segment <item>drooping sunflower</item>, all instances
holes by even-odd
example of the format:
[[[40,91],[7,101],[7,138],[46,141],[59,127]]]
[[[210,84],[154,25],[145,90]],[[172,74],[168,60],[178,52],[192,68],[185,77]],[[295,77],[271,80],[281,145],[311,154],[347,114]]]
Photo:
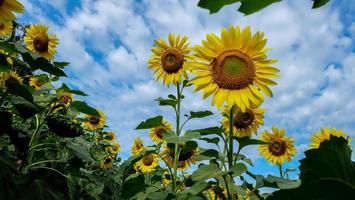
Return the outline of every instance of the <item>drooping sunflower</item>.
[[[228,193],[226,189],[221,186],[213,185],[212,185],[210,189],[209,188],[205,194],[212,200],[227,200],[228,198]]]
[[[187,42],[188,36],[181,37],[181,35],[176,36],[170,33],[168,37],[169,45],[161,38],[155,41],[156,46],[151,49],[153,53],[148,63],[150,69],[154,71],[156,80],[162,79],[164,84],[168,86],[172,83],[176,84],[182,81],[182,75],[186,80],[188,77],[186,72],[190,70],[190,62],[192,58],[190,54],[191,50]]]
[[[8,21],[4,22],[0,22],[0,37],[4,37],[11,36],[13,28],[13,25],[11,21]]]
[[[326,140],[330,140],[330,136],[332,135],[338,137],[342,137],[345,139],[347,139],[347,135],[344,132],[344,130],[338,130],[335,128],[321,128],[321,130],[313,135],[311,139],[311,142],[309,146],[312,150],[313,149],[319,148],[319,146],[322,142]]]
[[[150,129],[150,136],[154,143],[155,142],[156,144],[160,144],[164,142],[163,138],[163,134],[167,131],[169,131],[173,129],[173,126],[168,122],[164,120],[163,119],[163,124],[161,126],[155,127]]]
[[[108,133],[103,135],[103,138],[105,141],[110,143],[115,141],[116,137],[116,134],[115,133],[111,131],[112,132],[108,132]]]
[[[48,35],[48,26],[41,24],[35,24],[37,25],[32,25],[28,28],[26,30],[26,34],[24,38],[25,43],[27,48],[33,52],[49,60],[53,58],[56,53],[55,47],[57,46],[58,42],[56,35]]]
[[[184,145],[180,145],[180,153],[178,159],[178,169],[182,171],[186,171],[190,166],[192,164],[196,163],[196,162],[193,158],[193,156],[198,154],[198,146],[196,142],[192,141],[187,141]],[[175,144],[168,143],[161,154],[164,159],[169,165],[171,167],[175,166],[174,165],[174,159],[175,155],[174,152],[175,148]]]
[[[202,90],[204,94],[203,99],[213,94],[212,105],[217,105],[218,109],[226,102],[228,106],[237,105],[243,112],[253,104],[259,105],[264,98],[260,90],[264,92],[267,96],[273,96],[269,86],[276,85],[276,83],[270,79],[278,77],[279,70],[271,66],[278,61],[267,59],[266,53],[269,49],[265,48],[266,40],[263,32],[258,32],[252,36],[249,26],[242,30],[237,26],[231,26],[229,30],[223,27],[220,37],[212,33],[206,35],[206,40],[202,41],[202,45],[198,45],[193,48],[196,53],[195,58],[197,62],[191,64],[193,72],[196,76],[190,82],[196,86],[195,91]]]
[[[86,128],[90,130],[96,130],[104,127],[106,119],[106,118],[103,112],[99,111],[100,117],[89,115],[85,115],[85,118],[89,121],[84,122],[83,125]]]
[[[19,76],[17,72],[13,71],[8,72],[4,73],[3,77],[4,81],[7,81],[8,80],[16,82],[20,84],[23,84],[23,78]]]
[[[255,135],[259,126],[264,124],[264,114],[266,110],[258,107],[254,107],[248,108],[243,112],[240,108],[235,107],[234,110],[234,114],[233,133],[234,135],[239,137],[252,136],[253,132]],[[223,127],[225,130],[228,135],[230,131],[230,120],[229,111],[230,111],[227,106],[223,112],[224,116],[222,122]]]
[[[35,88],[35,90],[40,90],[42,85],[43,85],[43,81],[42,81],[37,77],[33,76],[35,77],[31,77],[29,81],[29,85]]]
[[[287,160],[288,161],[290,161],[292,156],[296,155],[296,150],[294,146],[294,139],[291,137],[285,137],[285,129],[282,128],[272,127],[272,132],[265,131],[261,136],[260,139],[261,140],[270,144],[260,145],[259,145],[258,149],[261,155],[265,157],[268,161],[274,164],[279,164],[279,165],[283,163]]]
[[[141,138],[137,137],[136,139],[135,137],[134,144],[132,146],[131,151],[132,149],[132,154],[135,155],[139,154],[144,148],[144,146],[143,142]]]
[[[24,11],[24,6],[17,0],[0,0],[0,22],[12,21],[16,19],[16,18],[13,12],[19,13],[23,13]]]
[[[74,95],[71,93],[60,90],[57,93],[58,103],[66,106],[69,106],[70,104],[73,100]]]
[[[116,155],[120,152],[121,148],[121,146],[117,143],[115,143],[110,146],[106,147],[105,151],[106,149],[106,153],[107,152],[111,154]]]
[[[100,167],[104,169],[111,168],[112,168],[113,165],[112,162],[114,159],[114,157],[110,156],[109,156],[105,158],[100,162]]]
[[[159,164],[159,156],[155,154],[150,154],[145,156],[137,162],[135,164],[135,168],[144,173],[147,173],[155,171],[155,170]]]

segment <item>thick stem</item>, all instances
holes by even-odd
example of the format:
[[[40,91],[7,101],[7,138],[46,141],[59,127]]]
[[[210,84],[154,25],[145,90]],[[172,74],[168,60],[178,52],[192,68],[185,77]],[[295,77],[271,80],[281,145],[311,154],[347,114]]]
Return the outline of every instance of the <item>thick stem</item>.
[[[175,110],[176,112],[176,135],[179,136],[180,134],[180,104],[181,98],[180,83],[177,83],[177,105]],[[173,191],[174,193],[176,188],[177,172],[178,165],[179,149],[179,145],[177,144],[175,144],[174,153],[174,178],[173,187]]]
[[[281,179],[282,178],[284,178],[283,174],[282,165],[283,164],[277,164],[278,166],[279,171]]]
[[[223,179],[225,183],[227,191],[228,196],[228,200],[232,200],[232,197],[231,192],[228,185],[229,185],[227,179],[226,181],[226,176],[223,176]]]
[[[230,122],[229,127],[230,125],[229,129],[230,127],[229,136],[229,150],[228,154],[229,168],[230,170],[233,166],[233,138],[234,122],[234,106],[232,106],[230,110],[229,120]]]

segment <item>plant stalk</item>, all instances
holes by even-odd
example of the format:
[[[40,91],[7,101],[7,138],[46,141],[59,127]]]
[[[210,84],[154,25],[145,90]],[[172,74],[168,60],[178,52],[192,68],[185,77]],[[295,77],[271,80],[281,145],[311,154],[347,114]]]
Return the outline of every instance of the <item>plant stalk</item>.
[[[175,110],[176,112],[176,135],[179,136],[180,134],[180,104],[181,98],[180,83],[177,83],[176,88],[177,86],[177,105]],[[179,149],[179,145],[177,144],[175,144],[174,153],[174,171],[173,188],[172,187],[174,193],[176,188],[177,172],[178,165]]]
[[[229,168],[230,170],[233,166],[233,137],[234,121],[234,110],[235,106],[232,106],[230,110],[229,120],[230,122],[229,127],[230,125],[229,129],[230,127],[229,136],[229,147],[228,158]]]
[[[282,164],[277,164],[279,169],[280,177],[283,178],[285,177],[283,175]]]

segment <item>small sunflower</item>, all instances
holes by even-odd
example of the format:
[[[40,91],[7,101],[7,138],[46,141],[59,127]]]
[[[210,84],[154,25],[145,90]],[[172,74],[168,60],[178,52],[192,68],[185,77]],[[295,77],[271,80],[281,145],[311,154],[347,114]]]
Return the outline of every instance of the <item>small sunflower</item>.
[[[16,82],[22,85],[23,83],[23,78],[19,76],[17,72],[13,71],[9,71],[11,72],[4,73],[3,76],[4,81],[7,81],[8,80]]]
[[[259,126],[264,124],[264,114],[266,110],[261,108],[255,107],[250,107],[252,108],[247,108],[244,112],[240,109],[239,108],[235,108],[234,113],[234,120],[233,133],[234,135],[239,137],[252,136],[253,132],[255,135]],[[229,110],[226,106],[224,113],[223,111],[224,117],[222,121],[222,124],[227,134],[229,134],[230,130],[230,121]]]
[[[172,178],[169,172],[165,171],[163,174],[162,181],[163,186],[167,187],[168,186],[172,183]]]
[[[191,66],[194,70],[193,72],[196,76],[190,82],[196,86],[196,91],[202,90],[204,94],[203,99],[213,94],[212,105],[216,105],[219,109],[226,101],[229,108],[236,104],[243,112],[253,104],[259,105],[264,98],[260,90],[264,92],[267,96],[273,96],[269,86],[276,85],[276,83],[270,79],[278,77],[279,69],[270,66],[278,61],[267,59],[265,52],[269,50],[265,46],[267,40],[263,38],[265,33],[259,32],[252,36],[249,26],[242,30],[238,27],[231,26],[229,30],[222,29],[220,37],[212,33],[206,35],[206,40],[202,41],[202,45],[198,45],[193,48],[196,53],[195,58],[197,62],[192,63]]]
[[[116,155],[120,152],[121,148],[121,147],[118,143],[114,143],[116,144],[112,144],[111,146],[106,147],[106,152],[107,152],[111,154]]]
[[[286,161],[284,160],[290,161],[292,156],[296,155],[296,150],[294,146],[294,139],[291,137],[285,137],[285,129],[282,128],[280,129],[276,127],[272,127],[272,133],[266,131],[261,135],[260,140],[265,141],[263,142],[268,142],[271,144],[263,145],[259,145],[258,149],[261,155],[262,155],[270,162],[274,164],[281,164]]]
[[[0,22],[0,37],[6,37],[11,36],[13,28],[13,25],[11,21],[6,21],[8,22]]]
[[[162,79],[164,84],[168,86],[172,83],[176,84],[182,81],[182,75],[185,79],[189,79],[188,78],[186,71],[189,71],[190,69],[189,63],[192,58],[190,54],[191,51],[187,42],[188,36],[181,37],[181,35],[176,36],[170,33],[168,37],[169,41],[168,45],[163,39],[159,39],[154,42],[156,46],[151,49],[153,53],[149,61],[149,69],[153,70],[155,74],[156,81]]]
[[[12,21],[16,19],[16,18],[13,12],[19,13],[23,13],[24,11],[24,6],[17,0],[0,0],[0,22]]]
[[[109,143],[114,142],[116,138],[116,134],[113,132],[108,132],[108,133],[103,135],[103,137],[104,141],[109,142]]]
[[[66,92],[61,90],[60,89],[57,93],[58,103],[66,106],[69,106],[70,104],[73,100],[74,95],[71,93]]]
[[[172,125],[168,122],[164,120],[162,125],[157,127],[155,127],[150,129],[150,136],[153,141],[157,144],[160,144],[164,142],[163,138],[163,134],[167,131],[171,131],[173,129]]]
[[[210,189],[207,190],[206,195],[210,197],[211,200],[227,200],[228,198],[228,193],[226,189],[221,186],[212,185]]]
[[[141,138],[137,137],[136,139],[135,137],[134,143],[131,149],[132,150],[132,154],[135,155],[139,154],[144,148],[144,146],[143,142]]]
[[[35,88],[35,90],[40,90],[42,85],[44,84],[43,81],[42,81],[37,77],[31,77],[29,81],[29,85]]]
[[[193,156],[198,154],[198,147],[196,142],[192,141],[188,141],[183,145],[181,145],[181,148],[178,160],[178,169],[182,171],[186,171],[192,163],[193,164],[197,162],[193,159]],[[175,166],[174,165],[174,159],[175,155],[174,152],[175,148],[175,144],[169,144],[171,143],[167,144],[164,150],[161,154],[164,159],[169,165],[171,167]]]
[[[32,25],[28,28],[26,30],[26,34],[24,38],[25,43],[27,48],[33,52],[49,60],[53,58],[56,53],[55,47],[57,46],[58,42],[56,35],[48,35],[48,28],[46,25],[40,24],[35,24],[37,25]]]
[[[159,156],[155,154],[150,154],[143,157],[143,158],[136,163],[135,164],[135,168],[144,173],[147,173],[155,171],[155,170],[159,164]]]
[[[104,169],[111,168],[112,168],[113,165],[112,162],[114,159],[114,158],[110,156],[105,158],[100,162],[100,167]]]
[[[319,146],[323,141],[328,140],[329,140],[331,135],[338,137],[342,137],[345,139],[347,139],[347,135],[345,134],[343,130],[338,130],[335,128],[321,128],[320,132],[315,133],[312,137],[311,139],[310,148],[313,149],[319,148]]]
[[[86,128],[90,130],[95,130],[103,128],[105,124],[106,118],[103,112],[99,111],[100,117],[89,115],[85,115],[85,118],[89,121],[84,122],[83,125]]]

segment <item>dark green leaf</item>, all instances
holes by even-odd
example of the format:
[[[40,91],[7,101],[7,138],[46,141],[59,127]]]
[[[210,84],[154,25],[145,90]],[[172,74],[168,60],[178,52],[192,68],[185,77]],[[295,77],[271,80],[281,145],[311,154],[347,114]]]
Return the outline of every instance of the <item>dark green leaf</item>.
[[[222,133],[222,129],[219,127],[209,127],[211,128],[200,129],[190,130],[193,132],[199,132],[202,136],[215,134],[220,135]]]
[[[160,126],[162,125],[163,117],[161,116],[155,116],[157,117],[150,118],[145,121],[141,122],[136,128],[137,129],[148,129]]]
[[[170,106],[175,107],[177,104],[177,100],[169,99],[165,99],[159,98],[155,100],[158,101],[160,106]]]
[[[22,53],[22,56],[25,62],[27,62],[30,66],[32,70],[40,69],[56,76],[66,76],[66,75],[63,70],[60,69],[56,67],[47,60],[45,58],[37,56],[31,53],[27,52],[26,53]]]
[[[220,139],[221,138],[215,137],[211,138],[199,138],[199,140],[202,140],[207,142],[208,143],[216,144],[218,146]]]
[[[203,118],[214,114],[210,111],[206,110],[207,111],[201,111],[195,112],[191,111],[190,114],[190,118]]]
[[[207,9],[211,12],[209,13],[212,14],[218,12],[223,6],[235,3],[235,2],[239,2],[241,0],[200,0],[198,4],[199,7]]]
[[[10,54],[14,53],[15,51],[16,53],[15,45],[13,43],[7,42],[0,42],[0,49],[3,49],[4,51],[9,53]]]
[[[232,172],[232,176],[234,177],[239,176],[245,172],[247,171],[247,167],[242,163],[236,163],[238,164],[234,165],[230,171]]]
[[[14,107],[19,113],[23,118],[28,118],[33,116],[38,113],[42,111],[42,110],[39,106],[32,102],[28,101],[22,97],[18,96],[12,96],[10,99],[12,104]]]
[[[252,145],[259,145],[270,144],[268,143],[260,140],[254,139],[252,139],[247,136],[245,137],[238,137],[234,136],[233,138],[237,140],[239,144],[239,149],[241,149],[245,147],[245,146]]]
[[[84,96],[88,96],[87,94],[79,90],[76,90],[70,89],[64,82],[60,88],[57,89],[59,90],[63,90],[61,91],[67,92],[73,94]]]
[[[123,190],[122,196],[123,199],[130,199],[137,195],[139,192],[143,192],[147,186],[145,183],[144,175],[142,174],[137,174],[139,173],[131,175],[123,184],[122,188],[122,192]]]
[[[87,105],[85,102],[81,101],[73,101],[70,105],[70,107],[72,107],[78,111],[82,113],[87,114],[93,116],[100,117],[100,116],[99,112],[95,109]]]
[[[169,132],[165,132],[167,133],[163,134],[163,139],[168,143],[182,144],[183,143],[188,141],[192,139],[199,138],[200,136],[199,132],[188,131],[184,134],[186,135],[180,136],[180,137],[176,135],[172,132],[171,131]]]
[[[71,149],[74,154],[79,158],[85,161],[88,161],[93,162],[94,160],[91,155],[90,153],[90,149],[89,147],[84,140],[82,140],[76,139],[75,141],[69,140],[67,141],[66,146],[67,148]]]
[[[330,1],[328,0],[313,0],[314,2],[312,7],[313,9],[318,8],[328,3]]]
[[[58,68],[63,69],[71,63],[67,62],[53,62],[54,66]]]
[[[202,181],[215,177],[220,177],[228,173],[228,171],[221,171],[216,164],[209,164],[207,165],[202,165],[194,172],[193,172],[192,176],[192,180],[196,182],[201,181]]]
[[[6,82],[7,91],[9,94],[16,95],[22,97],[28,101],[33,102],[33,97],[30,91],[23,85],[22,85],[15,81],[9,80],[7,81]]]
[[[251,14],[260,10],[268,6],[273,3],[281,1],[282,0],[243,0],[242,2],[241,0],[241,5],[239,9],[237,10],[247,15]]]

